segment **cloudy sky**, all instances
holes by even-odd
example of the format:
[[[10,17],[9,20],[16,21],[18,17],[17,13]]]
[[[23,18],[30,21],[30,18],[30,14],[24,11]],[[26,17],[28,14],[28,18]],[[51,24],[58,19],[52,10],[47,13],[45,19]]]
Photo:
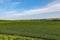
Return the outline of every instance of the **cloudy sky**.
[[[37,19],[50,18],[59,18],[60,16],[60,0],[0,0],[0,19]]]

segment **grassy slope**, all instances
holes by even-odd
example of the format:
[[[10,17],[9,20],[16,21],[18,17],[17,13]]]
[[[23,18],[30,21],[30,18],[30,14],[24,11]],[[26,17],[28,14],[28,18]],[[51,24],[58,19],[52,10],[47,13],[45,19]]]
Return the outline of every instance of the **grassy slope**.
[[[46,21],[37,22],[27,21],[29,22],[25,21],[9,21],[8,22],[9,23],[0,23],[0,33],[12,34],[17,35],[28,36],[35,37],[44,38],[57,39],[57,40],[60,39],[60,22],[44,22]],[[0,21],[1,22],[2,22],[4,21]],[[7,21],[6,21],[3,22],[7,22]]]

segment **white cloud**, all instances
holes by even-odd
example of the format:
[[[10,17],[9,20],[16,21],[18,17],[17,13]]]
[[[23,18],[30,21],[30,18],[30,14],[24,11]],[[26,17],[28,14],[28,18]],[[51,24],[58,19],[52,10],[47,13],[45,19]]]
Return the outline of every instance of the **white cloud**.
[[[59,4],[55,4],[50,6],[48,6],[45,8],[33,9],[29,10],[25,10],[21,13],[14,14],[13,16],[19,16],[30,15],[39,14],[52,12],[60,11],[60,2]]]
[[[12,0],[0,0],[0,4],[2,4],[7,3],[5,2],[11,3],[15,5],[16,4],[21,4],[23,2],[12,2]]]
[[[57,0],[47,5],[46,7],[42,8],[35,9],[25,10],[23,12],[17,13],[16,11],[12,11],[6,12],[6,18],[15,18],[28,15],[32,15],[45,13],[53,12],[60,11],[60,0]],[[19,4],[18,1],[17,3],[13,3],[15,4]]]
[[[14,2],[11,4],[15,5],[20,4],[23,2]]]

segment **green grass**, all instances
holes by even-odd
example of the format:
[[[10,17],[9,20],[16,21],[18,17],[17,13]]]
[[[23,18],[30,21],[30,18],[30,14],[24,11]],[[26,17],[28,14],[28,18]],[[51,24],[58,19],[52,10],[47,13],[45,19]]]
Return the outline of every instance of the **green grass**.
[[[59,40],[60,40],[60,21],[18,21],[20,20],[16,21],[12,20],[14,21],[2,21],[1,19],[0,24],[0,34],[5,34],[14,35],[23,36],[35,38],[39,38],[43,39],[41,38],[48,40],[56,40],[54,39]],[[3,22],[3,23],[2,24],[2,22]],[[6,22],[6,23],[5,24],[5,22]]]
[[[41,40],[43,39],[34,38],[26,37],[18,36],[6,35],[1,35],[0,33],[0,40]]]

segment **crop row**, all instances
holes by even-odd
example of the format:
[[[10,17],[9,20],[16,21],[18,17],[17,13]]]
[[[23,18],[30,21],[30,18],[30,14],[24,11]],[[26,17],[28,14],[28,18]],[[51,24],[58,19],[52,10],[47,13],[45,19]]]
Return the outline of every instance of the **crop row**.
[[[0,40],[40,40],[42,39],[35,38],[25,37],[17,36],[5,35],[0,35]]]

